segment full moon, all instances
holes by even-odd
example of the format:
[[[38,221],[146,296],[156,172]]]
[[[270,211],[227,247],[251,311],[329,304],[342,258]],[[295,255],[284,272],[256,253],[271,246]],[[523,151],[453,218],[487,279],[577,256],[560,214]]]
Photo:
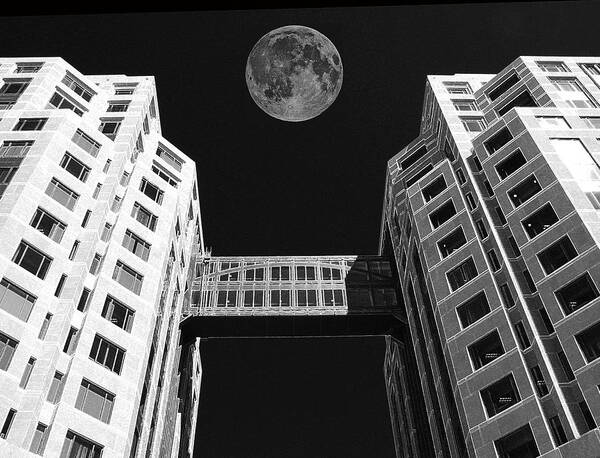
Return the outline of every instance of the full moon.
[[[255,45],[248,56],[245,73],[247,86],[254,102],[269,115],[284,121],[303,121],[316,117],[328,108],[335,100],[341,89],[343,74],[341,58],[333,43],[325,36],[312,28],[296,25],[290,25],[273,30],[262,37]]]

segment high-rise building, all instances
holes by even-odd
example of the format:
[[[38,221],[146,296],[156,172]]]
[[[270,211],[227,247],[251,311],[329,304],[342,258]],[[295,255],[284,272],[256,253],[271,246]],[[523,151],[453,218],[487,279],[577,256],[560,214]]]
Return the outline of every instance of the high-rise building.
[[[195,163],[161,136],[154,77],[131,77],[123,75],[85,76],[60,58],[21,59],[0,59],[0,332],[0,455],[70,457],[167,456],[176,444],[163,433],[169,394],[175,389],[178,331],[192,244],[202,245]]]
[[[395,259],[436,451],[435,457],[472,457],[600,456],[600,298],[600,167],[600,58],[578,57],[520,57],[496,75],[428,76],[419,136],[389,161],[380,244],[382,253],[390,246]]]

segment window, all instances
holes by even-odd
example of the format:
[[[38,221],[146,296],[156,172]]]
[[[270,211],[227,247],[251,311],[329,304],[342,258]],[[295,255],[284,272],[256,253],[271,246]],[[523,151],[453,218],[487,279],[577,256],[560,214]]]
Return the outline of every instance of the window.
[[[285,307],[290,306],[290,290],[270,290],[270,305],[273,307]]]
[[[541,233],[560,220],[549,203],[522,221],[522,224],[526,232],[530,238],[533,238]]]
[[[471,211],[475,209],[477,206],[477,204],[472,194],[470,193],[466,193],[465,197],[469,208]]]
[[[144,116],[143,125],[143,130],[146,135],[148,135],[150,132],[148,117],[147,115]]]
[[[484,146],[488,152],[488,154],[492,155],[503,147],[514,138],[513,137],[508,128],[504,127],[488,140],[484,142]]]
[[[598,291],[588,272],[587,272],[561,288],[554,293],[565,314],[568,315],[591,302],[599,296]]]
[[[529,424],[527,424],[499,439],[494,442],[499,458],[534,458],[540,455],[533,435]]]
[[[12,261],[31,273],[42,279],[44,279],[52,262],[52,258],[51,258],[24,241],[21,241],[12,259]]]
[[[444,148],[444,154],[447,159],[451,162],[453,162],[456,158],[451,146],[447,139],[446,141],[445,139]]]
[[[580,64],[581,67],[586,70],[593,75],[600,75],[600,64],[598,63],[590,63],[586,64]]]
[[[53,177],[46,190],[46,194],[67,208],[73,210],[79,196],[79,195],[63,184],[55,178]]]
[[[115,95],[130,95],[134,93],[135,88],[127,87],[123,87],[125,88],[115,88]]]
[[[568,440],[559,418],[558,415],[556,415],[550,418],[549,417],[549,422],[553,436],[557,445],[561,445],[567,442]]]
[[[477,103],[473,100],[452,100],[454,107],[457,111],[477,111],[478,109]]]
[[[454,231],[447,236],[442,239],[438,242],[438,247],[440,251],[442,258],[445,258],[451,254],[462,246],[467,243],[462,227],[460,227]]]
[[[11,363],[13,356],[19,342],[15,340],[1,332],[0,333],[0,369],[6,371]]]
[[[76,144],[93,157],[97,157],[99,151],[101,147],[101,144],[94,140],[88,135],[79,129],[77,130],[72,138],[72,142]]]
[[[500,263],[497,257],[495,250],[492,249],[487,252],[487,255],[490,263],[494,272],[498,271],[501,267]]]
[[[235,307],[237,302],[237,291],[229,290],[219,290],[217,296],[217,307]]]
[[[456,170],[456,173],[458,180],[461,185],[465,183],[466,183],[466,179],[462,170],[460,168]]]
[[[160,205],[162,203],[164,192],[159,188],[155,185],[149,182],[146,178],[142,178],[139,190],[142,192],[152,200],[156,202]]]
[[[117,134],[121,124],[122,120],[106,119],[102,119],[98,130],[112,140],[114,140]]]
[[[525,280],[526,284],[528,288],[531,293],[532,293],[538,290],[537,289],[535,283],[532,278],[530,273],[526,268],[522,273],[523,276]]]
[[[27,363],[20,382],[19,387],[25,390],[27,386],[32,372],[35,366],[36,360],[36,358],[32,357],[30,357]]]
[[[486,238],[487,238],[488,234],[487,231],[484,221],[480,219],[475,222],[475,224],[476,228],[480,237],[482,240]]]
[[[600,180],[600,169],[580,140],[573,138],[556,138],[549,141],[559,154],[558,157],[568,169],[573,178],[577,180]]]
[[[243,292],[244,294],[244,301],[243,305],[246,307],[262,307],[264,304],[264,290],[247,290]]]
[[[90,265],[89,271],[92,275],[96,275],[99,271],[102,263],[103,257],[103,256],[98,253],[95,253],[94,257],[91,264]]]
[[[102,316],[112,323],[130,333],[131,330],[135,314],[134,310],[109,295],[107,295],[102,312]]]
[[[317,290],[297,290],[297,306],[317,306]]]
[[[61,161],[60,166],[66,170],[82,182],[86,182],[88,176],[91,169],[73,156],[70,153],[66,152]]]
[[[290,280],[290,270],[289,266],[275,266],[271,267],[271,280],[278,281],[286,281]]]
[[[324,306],[343,306],[343,297],[342,290],[323,290],[324,302]]]
[[[503,225],[507,224],[507,221],[502,210],[498,205],[497,207],[496,205],[495,210],[499,223],[499,225],[503,226]]]
[[[430,214],[429,216],[433,229],[437,228],[454,216],[457,213],[452,200],[449,200]]]
[[[179,181],[178,179],[177,179],[172,175],[155,164],[154,163],[151,167],[152,171],[170,185],[176,188],[178,187]]]
[[[159,157],[171,166],[178,171],[181,171],[184,161],[172,152],[167,149],[161,145],[157,148],[156,155]]]
[[[519,77],[514,73],[511,75],[493,89],[488,92],[488,97],[492,102],[498,98],[506,92],[519,81]]]
[[[569,363],[564,352],[565,351],[560,350],[556,355],[561,366],[563,373],[564,379],[562,378],[559,379],[559,382],[570,381],[574,380],[575,376]],[[577,340],[577,336],[576,337]]]
[[[473,93],[469,83],[465,82],[443,82],[446,89],[449,94],[471,94]]]
[[[123,263],[119,260],[116,264],[113,274],[112,278],[118,282],[126,288],[139,295],[142,286],[143,280],[143,275],[142,275]]]
[[[438,195],[445,190],[447,186],[443,175],[441,175],[422,190],[423,196],[426,202],[430,201],[432,199]]]
[[[84,287],[81,294],[79,301],[78,300],[77,310],[81,312],[85,312],[87,309],[91,295],[91,291],[87,288]]]
[[[64,234],[66,227],[66,225],[44,210],[38,207],[30,223],[31,226],[41,232],[55,242],[60,243]]]
[[[22,157],[26,156],[34,141],[30,140],[24,141],[4,141],[0,149],[0,157]]]
[[[524,203],[540,191],[543,190],[542,189],[534,175],[531,175],[520,183],[515,187],[509,191],[508,190],[508,195],[514,206],[517,207]]]
[[[466,131],[473,132],[478,132],[483,131],[486,127],[486,123],[483,117],[460,117],[461,121]]]
[[[403,171],[408,168],[419,160],[427,154],[427,150],[426,146],[422,146],[413,153],[408,156],[400,162],[400,166]]]
[[[127,229],[122,243],[123,246],[136,255],[146,261],[148,260],[151,244],[145,241],[134,233]]]
[[[322,280],[328,281],[331,280],[340,280],[342,279],[341,272],[338,268],[322,267],[321,270],[321,276]]]
[[[405,180],[405,187],[408,188],[418,181],[433,169],[433,164],[429,164],[422,169],[409,178],[410,179]]]
[[[38,423],[35,431],[33,437],[30,447],[29,451],[38,455],[43,456],[44,453],[49,431],[47,425],[42,423]]]
[[[248,281],[263,281],[264,279],[264,270],[263,268],[259,268],[257,269],[247,269],[245,272],[245,280]]]
[[[38,335],[38,339],[43,340],[44,340],[53,316],[51,313],[46,313],[46,314],[41,327]]]
[[[505,114],[513,108],[518,107],[536,107],[538,106],[535,100],[528,91],[524,91],[501,108],[498,109],[497,112],[499,116],[503,116]]]
[[[143,225],[148,228],[152,231],[155,231],[156,226],[157,222],[157,217],[139,203],[135,202],[133,207],[131,216]]]
[[[127,111],[130,101],[109,101],[108,104],[107,112],[123,112]]]
[[[580,410],[588,428],[588,431],[597,427],[596,423],[592,414],[586,402],[582,401],[578,403]]]
[[[483,170],[482,165],[479,159],[476,155],[472,155],[471,158],[473,165],[474,166],[476,171],[480,171],[479,172]]]
[[[42,68],[43,64],[43,62],[25,62],[21,63],[17,63],[16,66],[14,73],[36,73]]]
[[[512,374],[511,374],[497,381],[480,392],[488,417],[492,417],[497,414],[505,410],[520,401],[520,397]]]
[[[109,424],[113,408],[115,395],[90,382],[84,378],[81,383],[80,389],[76,400],[75,407],[80,410],[103,422]]]
[[[468,351],[475,370],[480,368],[491,362],[500,356],[505,352],[499,335],[497,330],[496,330],[489,334],[468,347]]]
[[[567,122],[564,117],[558,116],[536,116],[536,119],[541,127],[548,129],[570,129],[570,125]]]
[[[531,344],[529,339],[525,328],[522,321],[520,321],[515,324],[515,329],[518,341],[522,350],[529,348]]]
[[[11,181],[18,168],[19,167],[0,167],[0,185],[8,185]],[[1,196],[3,191],[0,191],[0,198]]]
[[[84,110],[82,109],[72,101],[68,99],[68,98],[57,92],[55,92],[51,98],[49,102],[48,108],[67,109],[72,111],[79,116],[83,116]]]
[[[585,117],[581,117],[582,121],[587,125],[587,127],[594,129],[600,129],[600,117],[593,117],[587,116]]]
[[[530,371],[533,380],[539,397],[543,397],[549,393],[547,386],[540,367],[536,365],[531,368]]]
[[[123,172],[120,179],[120,185],[123,186],[127,186],[127,185],[129,182],[130,177],[130,173],[126,171],[123,171]]]
[[[595,108],[597,105],[589,95],[583,86],[577,78],[550,78],[551,82],[560,93],[567,104],[572,107],[579,108]]]
[[[93,343],[90,354],[90,358],[97,362],[99,364],[118,374],[120,374],[122,367],[124,358],[126,351],[106,339],[98,334],[96,334]]]
[[[536,63],[541,70],[545,72],[568,72],[569,70],[563,62],[557,61],[538,61]]]
[[[79,337],[79,329],[75,328],[76,327],[71,327],[68,334],[63,348],[63,352],[69,355],[72,355],[76,349]]]
[[[93,200],[94,199],[97,199],[100,192],[102,188],[102,184],[101,183],[97,183],[97,184],[92,195]]]
[[[520,150],[516,150],[515,152],[502,161],[498,163],[495,167],[500,178],[501,179],[505,179],[516,171],[520,168],[527,162],[525,158]]]
[[[47,397],[47,401],[53,404],[57,404],[60,400],[64,386],[65,381],[64,374],[57,371],[54,374],[48,393]]]
[[[543,322],[547,332],[547,334],[551,334],[555,332],[555,330],[552,321],[549,316],[545,308],[542,305],[537,311],[539,315]]]
[[[112,161],[110,160],[112,159],[107,159],[105,164],[103,168],[103,173],[107,173],[110,167]]]
[[[90,101],[94,94],[94,93],[91,89],[68,72],[67,72],[65,76],[62,81],[63,84],[72,90],[78,95],[82,97],[86,101]]]
[[[17,412],[15,409],[11,408],[8,413],[2,428],[0,431],[0,438],[6,439],[8,435],[13,422]]]
[[[100,237],[102,241],[107,242],[110,238],[112,232],[112,228],[113,226],[109,223],[105,223],[105,224],[102,231],[101,237]]]
[[[515,305],[514,299],[511,292],[509,287],[508,284],[504,283],[499,287],[502,298],[503,301],[506,308],[509,308]]]
[[[68,258],[69,260],[73,260],[77,252],[80,242],[79,240],[75,240],[74,242]]]
[[[149,105],[149,109],[150,115],[152,118],[156,118],[157,116],[156,110],[154,97],[152,97],[152,98]]]
[[[64,286],[64,284],[67,278],[67,276],[66,274],[62,274],[57,285],[57,287],[54,294],[56,298],[57,297],[60,297],[61,294]]]
[[[85,228],[87,225],[89,221],[89,219],[91,215],[91,210],[87,209],[81,224],[81,227]]]
[[[482,291],[456,308],[458,316],[463,329],[471,325],[490,312],[490,308],[485,293]]]
[[[599,210],[600,208],[600,192],[596,191],[591,191],[593,192],[585,192],[585,194],[594,209]]]
[[[451,291],[454,291],[462,286],[467,283],[478,275],[476,267],[472,257],[470,257],[459,265],[446,273]]]
[[[42,130],[48,118],[20,118],[19,120],[13,129],[13,131],[37,131]]]
[[[60,458],[99,458],[102,456],[103,446],[81,436],[68,429],[65,441],[62,448]]]
[[[547,275],[553,272],[573,259],[577,256],[577,252],[568,236],[565,236],[548,247],[537,255],[541,265]]]
[[[113,212],[117,212],[120,210],[122,199],[123,198],[117,195],[114,195],[110,210]]]
[[[4,84],[0,88],[0,95],[5,96],[5,97],[10,95],[15,96],[22,94],[28,86],[31,80],[29,79],[16,79],[14,80],[4,80]]]
[[[299,280],[303,281],[310,280],[314,280],[316,279],[316,275],[315,268],[311,266],[296,266],[296,279]]]

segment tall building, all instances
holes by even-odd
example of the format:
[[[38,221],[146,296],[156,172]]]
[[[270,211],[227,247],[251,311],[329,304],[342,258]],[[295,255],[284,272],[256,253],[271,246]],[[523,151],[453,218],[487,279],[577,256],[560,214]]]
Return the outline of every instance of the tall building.
[[[169,412],[167,399],[176,388],[178,330],[192,245],[202,247],[202,240],[195,163],[161,135],[154,77],[131,77],[123,75],[85,76],[59,58],[0,59],[0,274],[0,455],[70,457],[165,456],[162,451],[179,446],[162,431]]]
[[[578,57],[520,57],[496,75],[470,75],[428,76],[419,136],[389,161],[381,234],[381,252],[392,249],[396,262],[436,453],[436,457],[472,457],[600,456],[600,315],[599,311],[600,257],[600,58]]]

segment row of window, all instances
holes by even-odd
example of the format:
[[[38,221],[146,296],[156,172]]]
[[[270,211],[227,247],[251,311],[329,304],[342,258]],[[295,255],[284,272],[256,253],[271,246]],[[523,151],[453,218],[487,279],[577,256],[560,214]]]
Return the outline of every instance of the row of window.
[[[270,281],[292,281],[291,272],[295,271],[295,279],[302,281],[308,280],[309,281],[317,280],[317,272],[319,269],[313,266],[296,266],[294,270],[289,266],[272,266],[270,269]],[[243,272],[245,281],[262,281],[266,280],[265,273],[265,268],[246,268]],[[321,275],[320,280],[342,280],[341,270],[328,267],[320,267]],[[219,275],[218,281],[239,281],[240,271],[234,271]],[[220,270],[235,269],[239,267],[239,263],[231,262],[232,263],[221,262]]]

